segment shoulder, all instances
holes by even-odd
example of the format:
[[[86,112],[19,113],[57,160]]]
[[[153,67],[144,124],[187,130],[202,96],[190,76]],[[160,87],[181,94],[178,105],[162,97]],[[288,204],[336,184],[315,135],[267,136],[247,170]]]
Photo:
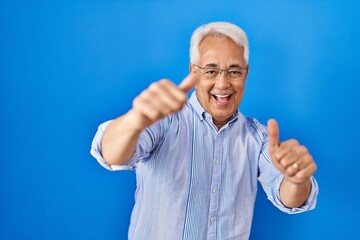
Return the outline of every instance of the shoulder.
[[[244,123],[245,127],[257,141],[262,143],[267,141],[268,135],[267,131],[267,127],[259,122],[256,118],[242,115],[240,117]]]
[[[156,122],[149,127],[147,129],[154,132],[159,131],[165,133],[171,128],[173,129],[178,127],[181,126],[189,124],[191,121],[193,113],[192,109],[190,105],[186,104],[183,109],[177,112],[172,113],[160,120]]]

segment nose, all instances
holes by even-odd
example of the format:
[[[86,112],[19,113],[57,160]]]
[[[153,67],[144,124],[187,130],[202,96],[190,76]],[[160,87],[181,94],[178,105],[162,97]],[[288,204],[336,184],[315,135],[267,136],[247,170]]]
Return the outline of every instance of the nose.
[[[228,78],[227,79],[226,74],[225,72],[221,72],[219,77],[218,78],[215,82],[215,86],[219,89],[226,89],[230,87],[230,82]]]

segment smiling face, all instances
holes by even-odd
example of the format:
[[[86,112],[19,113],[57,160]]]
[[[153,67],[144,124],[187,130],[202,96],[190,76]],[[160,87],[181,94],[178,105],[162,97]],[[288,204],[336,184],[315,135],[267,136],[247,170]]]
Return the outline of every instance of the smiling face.
[[[191,64],[190,67],[191,71],[194,71],[202,76],[196,84],[196,94],[199,101],[204,110],[210,114],[213,118],[213,122],[219,129],[228,122],[230,118],[237,109],[241,102],[244,92],[246,79],[248,71],[248,66],[244,59],[244,50],[228,37],[218,37],[207,36],[201,43],[199,49],[199,60],[196,64],[202,67],[208,66],[215,67],[222,69],[227,69],[235,67],[246,68],[245,77],[241,80],[229,80],[223,72],[217,80],[209,80],[204,78],[202,70]]]

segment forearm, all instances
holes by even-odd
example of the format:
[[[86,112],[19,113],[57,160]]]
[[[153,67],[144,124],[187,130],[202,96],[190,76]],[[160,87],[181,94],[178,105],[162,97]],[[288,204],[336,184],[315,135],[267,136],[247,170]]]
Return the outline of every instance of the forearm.
[[[291,208],[296,208],[301,206],[305,203],[309,196],[311,191],[311,182],[309,178],[309,180],[302,183],[295,183],[288,181],[285,176],[280,186],[280,197],[281,201],[286,207]]]
[[[136,147],[142,128],[135,125],[136,121],[133,116],[131,109],[128,113],[116,119],[109,124],[104,133],[102,141],[102,154],[105,161],[111,165],[120,165],[124,164],[129,161],[135,151]]]
[[[174,112],[181,110],[186,102],[187,101],[186,92],[193,88],[196,82],[197,75],[193,74],[189,74],[189,76],[184,79],[178,87],[168,80],[164,79],[152,84],[133,100],[133,107],[129,112],[110,123],[105,131],[102,142],[102,157],[111,165],[120,165],[129,161],[135,151],[139,136],[142,130],[150,125]]]

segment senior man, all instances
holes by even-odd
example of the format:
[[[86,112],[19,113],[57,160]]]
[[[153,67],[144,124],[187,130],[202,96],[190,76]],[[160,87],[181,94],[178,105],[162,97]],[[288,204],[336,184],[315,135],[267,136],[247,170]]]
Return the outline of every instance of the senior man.
[[[298,213],[313,209],[316,204],[318,187],[313,175],[316,170],[316,164],[306,148],[293,139],[280,143],[278,126],[275,120],[269,120],[266,128],[255,119],[244,116],[238,109],[244,94],[246,80],[249,69],[248,61],[249,53],[248,42],[245,32],[236,25],[225,22],[215,22],[201,26],[195,30],[191,38],[190,55],[190,73],[178,86],[166,79],[160,80],[152,84],[134,99],[132,108],[125,114],[112,121],[106,122],[100,125],[93,141],[91,152],[101,165],[110,170],[135,169],[137,186],[128,235],[129,239],[173,239],[249,239],[257,188],[258,179],[269,199],[277,208],[287,213]],[[196,88],[188,101],[187,94],[192,88]]]

